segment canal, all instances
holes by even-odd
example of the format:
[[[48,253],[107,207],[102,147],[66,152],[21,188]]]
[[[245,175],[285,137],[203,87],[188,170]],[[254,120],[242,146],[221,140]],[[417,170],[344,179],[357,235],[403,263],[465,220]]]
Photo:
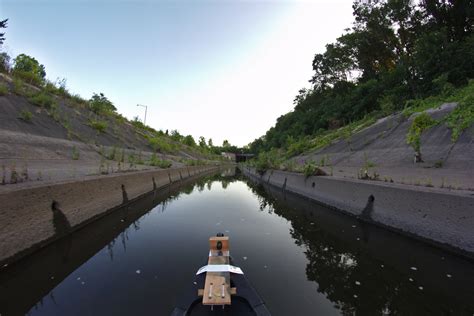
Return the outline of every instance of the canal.
[[[197,269],[206,263],[208,251],[208,238],[220,231],[230,236],[231,255],[262,297],[273,315],[474,315],[474,263],[411,239],[361,222],[275,188],[258,185],[231,170],[222,173],[157,191],[48,246],[13,265],[3,268],[0,273],[0,315],[170,315],[178,296],[189,286]]]

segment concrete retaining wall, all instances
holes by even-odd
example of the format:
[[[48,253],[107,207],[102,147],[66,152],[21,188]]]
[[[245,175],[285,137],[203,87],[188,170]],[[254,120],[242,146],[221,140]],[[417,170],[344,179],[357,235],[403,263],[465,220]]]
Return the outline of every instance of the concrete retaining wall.
[[[80,228],[88,222],[129,201],[137,198],[153,190],[187,178],[207,173],[219,169],[215,166],[191,166],[182,168],[139,172],[127,174],[119,174],[97,177],[81,181],[60,183],[47,186],[2,193],[0,197],[0,266],[13,261],[56,239],[63,233]],[[52,208],[53,202],[59,211],[54,217]]]
[[[301,174],[271,170],[260,176],[252,168],[241,168],[247,176],[314,200],[325,205],[386,227],[399,232],[419,238],[455,252],[474,258],[474,195],[466,192],[447,191],[439,189],[420,187],[412,188],[401,185],[330,177],[306,177]]]

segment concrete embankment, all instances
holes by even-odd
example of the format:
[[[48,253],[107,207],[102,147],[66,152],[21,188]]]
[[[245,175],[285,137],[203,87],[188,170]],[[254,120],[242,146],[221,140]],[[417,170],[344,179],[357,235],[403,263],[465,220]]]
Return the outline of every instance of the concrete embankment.
[[[39,187],[0,193],[0,265],[4,265],[14,261],[77,229],[127,203],[142,196],[151,191],[188,178],[197,177],[218,170],[218,166],[195,166],[164,170],[159,170],[101,176],[80,181],[65,182]]]
[[[422,240],[474,259],[474,196],[472,192],[448,191],[432,188],[418,187],[414,188],[396,184],[390,184],[378,182],[330,177],[307,177],[301,174],[271,170],[260,176],[253,168],[243,167],[242,171],[247,176],[280,188],[285,191],[294,193],[309,198],[329,207],[384,227]]]

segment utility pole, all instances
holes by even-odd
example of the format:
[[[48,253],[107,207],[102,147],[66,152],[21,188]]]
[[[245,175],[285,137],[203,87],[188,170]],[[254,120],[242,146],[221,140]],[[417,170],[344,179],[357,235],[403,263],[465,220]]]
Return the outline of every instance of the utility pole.
[[[147,108],[147,106],[145,105],[137,104],[137,106],[140,106],[145,108],[145,114],[143,124],[146,125]]]

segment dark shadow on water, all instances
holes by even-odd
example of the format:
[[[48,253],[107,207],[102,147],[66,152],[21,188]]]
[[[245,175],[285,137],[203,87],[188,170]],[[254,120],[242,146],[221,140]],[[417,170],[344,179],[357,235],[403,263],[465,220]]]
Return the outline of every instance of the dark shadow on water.
[[[290,225],[290,234],[295,244],[301,247],[307,260],[305,270],[307,280],[316,284],[317,291],[322,294],[344,315],[474,315],[474,267],[473,263],[440,250],[328,209],[313,202],[272,186],[256,184],[246,179],[238,172],[231,170],[195,181],[186,179],[184,185],[176,183],[151,193],[139,200],[127,204],[99,220],[71,234],[67,234],[69,224],[60,211],[60,206],[56,204],[57,213],[53,210],[53,223],[57,233],[65,236],[34,254],[0,271],[0,315],[22,315],[39,308],[49,300],[56,305],[66,304],[58,299],[61,293],[57,286],[79,267],[104,248],[109,261],[117,260],[113,251],[118,246],[131,253],[127,246],[129,233],[139,229],[145,221],[144,215],[154,208],[156,212],[166,212],[168,204],[182,196],[216,188],[213,182],[219,182],[224,190],[234,181],[245,181],[255,196],[249,194],[248,198],[258,198],[259,207],[252,212],[268,213],[286,219]],[[318,311],[308,311],[312,315]]]
[[[165,211],[167,203],[178,198],[182,194],[191,194],[195,185],[203,187],[208,183],[220,178],[220,174],[199,179],[189,179],[152,192],[140,199],[130,203],[79,230],[69,234],[71,227],[65,215],[60,209],[60,205],[56,202],[52,203],[53,223],[56,234],[63,237],[48,246],[25,258],[11,265],[0,270],[0,315],[24,315],[38,304],[42,304],[43,298],[48,297],[56,304],[60,303],[55,301],[53,289],[58,285],[69,275],[103,248],[108,247],[110,260],[114,260],[113,245],[117,242],[121,243],[126,251],[127,239],[127,232],[131,229],[140,230],[140,218],[151,210],[157,205],[161,203],[161,212]],[[124,201],[128,199],[124,192]]]
[[[284,192],[279,188],[255,183],[247,179],[248,186],[259,196],[260,210],[278,214],[291,222],[291,234],[297,244],[305,248],[305,252],[308,262],[306,269],[307,279],[318,283],[318,291],[325,294],[344,315],[474,315],[474,266],[471,262],[420,242],[385,230],[327,209],[312,201]],[[374,200],[369,198],[368,212]]]

